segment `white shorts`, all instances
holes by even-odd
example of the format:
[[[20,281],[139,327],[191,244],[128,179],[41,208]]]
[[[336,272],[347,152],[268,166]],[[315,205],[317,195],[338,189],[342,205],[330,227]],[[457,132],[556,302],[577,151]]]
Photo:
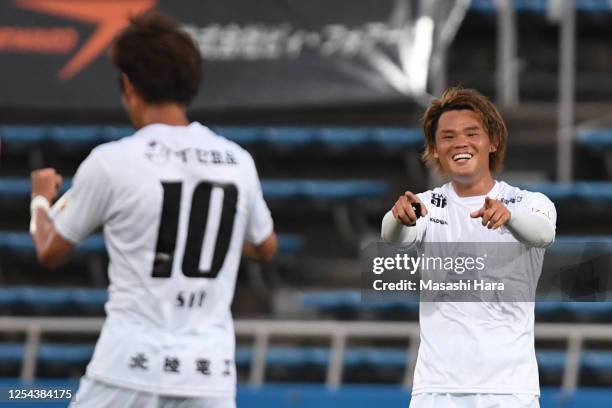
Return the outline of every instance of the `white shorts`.
[[[123,407],[128,408],[132,407],[145,408],[236,408],[235,398],[231,397],[182,397],[164,396],[110,385],[84,377],[82,377],[79,388],[74,398],[68,408],[112,408]]]
[[[538,396],[529,394],[469,394],[447,393],[423,393],[412,396],[409,407],[412,408],[540,408]]]

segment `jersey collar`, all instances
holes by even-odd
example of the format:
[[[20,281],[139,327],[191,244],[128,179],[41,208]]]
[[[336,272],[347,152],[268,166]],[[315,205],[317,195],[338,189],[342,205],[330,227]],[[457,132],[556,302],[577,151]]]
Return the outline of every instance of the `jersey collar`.
[[[501,183],[495,180],[494,181],[494,185],[489,192],[485,195],[464,197],[460,197],[456,192],[453,187],[452,182],[446,183],[446,191],[450,199],[456,202],[469,205],[474,204],[482,204],[485,198],[485,197],[494,198],[497,196],[500,189]]]

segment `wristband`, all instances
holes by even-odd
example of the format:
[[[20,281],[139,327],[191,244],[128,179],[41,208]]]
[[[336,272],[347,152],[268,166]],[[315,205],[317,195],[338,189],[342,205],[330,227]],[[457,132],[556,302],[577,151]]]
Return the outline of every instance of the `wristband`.
[[[36,230],[36,225],[37,211],[40,207],[46,211],[50,210],[50,203],[46,198],[41,195],[37,195],[31,200],[30,207],[31,218],[30,223],[29,230],[30,228],[30,234],[35,234]]]

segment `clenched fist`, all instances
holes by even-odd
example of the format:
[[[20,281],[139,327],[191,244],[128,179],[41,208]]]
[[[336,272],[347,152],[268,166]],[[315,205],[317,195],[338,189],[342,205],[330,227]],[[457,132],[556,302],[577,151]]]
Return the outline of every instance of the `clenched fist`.
[[[418,217],[412,206],[414,204],[420,204],[420,212],[419,216],[424,217],[427,213],[427,209],[418,196],[407,190],[403,195],[398,198],[392,209],[392,213],[396,220],[407,226],[411,226],[415,224]]]
[[[51,204],[57,197],[62,184],[62,178],[56,170],[52,168],[43,168],[45,169],[36,170],[31,173],[32,191],[32,198],[39,195],[45,197]]]

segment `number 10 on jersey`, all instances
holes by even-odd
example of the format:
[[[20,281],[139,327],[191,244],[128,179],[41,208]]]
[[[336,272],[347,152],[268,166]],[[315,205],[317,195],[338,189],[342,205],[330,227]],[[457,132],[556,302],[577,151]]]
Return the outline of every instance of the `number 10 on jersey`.
[[[223,184],[207,182],[199,182],[193,192],[187,225],[187,235],[181,270],[186,277],[215,279],[223,265],[231,239],[237,206],[238,192],[237,187],[233,184]],[[181,204],[183,182],[162,182],[163,192],[163,202],[152,272],[152,278],[170,278],[172,271],[172,265],[175,254]],[[202,271],[199,267],[202,248],[209,219],[209,209],[212,193],[214,188],[220,188],[223,192],[223,199],[220,213],[210,214],[210,218],[219,221],[210,269]]]

